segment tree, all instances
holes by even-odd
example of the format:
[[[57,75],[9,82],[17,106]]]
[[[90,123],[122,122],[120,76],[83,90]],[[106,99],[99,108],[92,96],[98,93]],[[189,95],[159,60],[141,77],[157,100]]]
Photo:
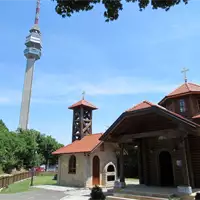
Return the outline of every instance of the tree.
[[[53,156],[52,153],[54,151],[62,147],[63,145],[58,143],[55,139],[50,136],[46,136],[45,134],[41,134],[39,138],[38,136],[37,144],[38,142],[39,151],[38,153],[42,155],[45,161],[46,170],[48,165],[50,164],[53,165],[57,164],[57,158],[58,160],[57,156]]]
[[[119,11],[123,10],[123,4],[126,3],[137,3],[140,11],[144,10],[148,5],[151,5],[152,9],[156,9],[160,8],[165,10],[168,11],[171,7],[179,4],[182,2],[186,4],[190,1],[188,0],[123,0],[125,1],[119,0],[52,0],[57,2],[56,8],[55,9],[57,13],[63,17],[67,17],[66,16],[70,17],[73,13],[83,11],[87,11],[91,10],[98,4],[102,3],[105,8],[104,14],[104,18],[105,16],[107,22],[112,21],[118,19],[119,15]]]
[[[20,141],[15,132],[9,132],[9,130],[6,126],[2,120],[0,120],[0,165],[5,172],[9,173],[14,168],[20,168],[22,165],[22,163],[18,156],[22,150],[22,146],[23,146]]]
[[[37,138],[39,134],[40,136],[40,132],[36,131],[32,129],[30,130],[26,130],[18,129],[16,133],[17,134],[22,146],[23,151],[22,149],[21,153],[18,154],[19,159],[23,162],[23,166],[28,169],[36,165],[36,161],[39,162],[36,160],[37,156],[38,149]]]
[[[10,132],[2,120],[0,120],[0,167],[2,167],[3,171],[9,173],[15,168],[19,169],[23,168],[28,169],[35,166],[39,166],[45,163],[45,164],[49,163],[53,165],[57,163],[57,156],[52,156],[52,152],[63,146],[63,145],[58,143],[55,139],[50,136],[46,136],[45,134],[42,134],[38,131],[32,129],[30,130],[26,130],[18,129],[14,132]]]
[[[9,132],[9,130],[6,126],[4,122],[1,120],[0,121],[0,133],[5,132]]]

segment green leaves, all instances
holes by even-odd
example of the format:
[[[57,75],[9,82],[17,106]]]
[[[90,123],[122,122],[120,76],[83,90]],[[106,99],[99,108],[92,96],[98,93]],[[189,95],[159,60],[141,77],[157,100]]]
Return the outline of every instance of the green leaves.
[[[183,3],[187,4],[190,0],[124,0],[126,1],[118,0],[84,0],[86,1],[80,0],[52,0],[57,2],[56,8],[55,9],[57,13],[63,17],[71,17],[71,15],[75,13],[73,12],[87,11],[92,10],[96,4],[103,4],[103,5],[105,9],[104,16],[107,19],[104,21],[112,21],[118,19],[119,15],[119,11],[123,10],[123,4],[128,3],[137,3],[140,11],[144,10],[147,6],[151,6],[153,8],[151,9],[156,9],[160,8],[165,10],[167,11],[173,6]]]
[[[1,119],[0,122],[0,165],[4,171],[8,173],[14,168],[21,169],[19,168],[23,167],[27,169],[33,166],[38,166],[48,162],[53,165],[57,163],[57,157],[50,154],[59,148],[64,145],[59,144],[55,139],[50,136],[45,136],[47,135],[42,134],[38,131],[32,129],[30,130],[24,130],[18,129],[14,132],[9,132],[9,129],[5,125]]]

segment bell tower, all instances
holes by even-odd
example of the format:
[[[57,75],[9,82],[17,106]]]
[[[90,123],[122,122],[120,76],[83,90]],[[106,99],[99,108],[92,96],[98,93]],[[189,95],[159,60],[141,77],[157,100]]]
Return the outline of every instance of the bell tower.
[[[69,109],[73,110],[73,114],[72,133],[72,142],[74,142],[76,140],[80,140],[85,136],[91,134],[92,134],[92,111],[97,109],[97,107],[96,107],[84,99],[84,96],[82,100],[81,100],[69,107]]]

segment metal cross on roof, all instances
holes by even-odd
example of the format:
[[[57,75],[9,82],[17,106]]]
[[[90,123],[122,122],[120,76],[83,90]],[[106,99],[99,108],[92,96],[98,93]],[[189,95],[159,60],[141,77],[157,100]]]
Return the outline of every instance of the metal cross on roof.
[[[85,91],[83,91],[82,94],[82,99],[84,100],[85,95]]]
[[[189,70],[190,69],[183,68],[183,70],[181,71],[184,75],[184,78],[186,84],[187,82],[187,74],[186,74]]]

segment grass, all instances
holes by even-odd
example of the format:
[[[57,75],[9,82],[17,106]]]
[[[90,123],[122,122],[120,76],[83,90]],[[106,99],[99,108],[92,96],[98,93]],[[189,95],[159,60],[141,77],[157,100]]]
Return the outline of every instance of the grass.
[[[39,176],[52,176],[52,177],[57,173],[53,172],[41,172],[40,171]]]
[[[14,183],[8,186],[8,188],[4,188],[1,192],[2,193],[15,193],[28,191],[36,188],[31,188],[30,185],[30,181],[32,180],[28,179],[23,181],[15,183]],[[34,179],[33,184],[36,185],[55,185],[56,183],[56,181],[51,179],[54,177],[52,176],[36,176],[38,177],[34,177]]]
[[[126,178],[126,180],[133,181],[138,181],[140,179],[136,178]]]

